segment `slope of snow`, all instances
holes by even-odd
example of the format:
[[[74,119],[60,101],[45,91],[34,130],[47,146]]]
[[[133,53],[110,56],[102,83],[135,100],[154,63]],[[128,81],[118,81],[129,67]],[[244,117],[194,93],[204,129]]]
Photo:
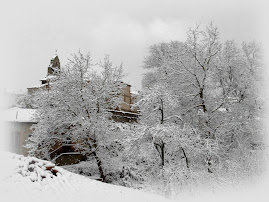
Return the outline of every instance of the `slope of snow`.
[[[58,167],[54,168],[61,170],[61,174],[44,178],[41,180],[32,180],[33,178],[28,174],[21,175],[22,170],[26,171],[25,167],[27,166],[32,159],[28,157],[24,157],[10,153],[4,152],[0,152],[0,160],[1,164],[0,173],[0,197],[6,199],[3,201],[25,201],[29,202],[34,201],[45,201],[49,202],[58,201],[72,202],[77,201],[81,202],[86,201],[115,201],[119,202],[124,201],[152,201],[156,202],[161,201],[168,201],[168,200],[159,196],[132,189],[108,184],[93,180],[67,171]],[[36,163],[43,164],[48,162],[40,160]]]
[[[150,202],[171,201],[160,196],[143,192],[141,191],[104,183],[87,178],[86,177],[69,172],[57,166],[54,169],[59,170],[60,174],[54,175],[45,175],[40,168],[54,166],[50,162],[30,157],[26,157],[6,152],[0,152],[0,197],[1,201],[6,201],[11,202],[15,201],[40,202],[62,202],[60,201],[69,202],[88,202],[92,201],[97,202],[103,201],[132,202],[132,201],[141,202],[145,201]],[[188,201],[207,201],[205,202],[228,201],[268,201],[268,189],[269,183],[266,182],[257,187],[251,187],[239,190],[234,190],[231,188],[217,194],[213,194],[201,195],[197,193],[190,198],[189,196],[182,195],[177,198],[177,201],[187,202]],[[34,178],[31,174],[32,169],[29,169],[30,165],[34,166],[31,162],[35,162],[36,173],[45,176],[44,178]]]

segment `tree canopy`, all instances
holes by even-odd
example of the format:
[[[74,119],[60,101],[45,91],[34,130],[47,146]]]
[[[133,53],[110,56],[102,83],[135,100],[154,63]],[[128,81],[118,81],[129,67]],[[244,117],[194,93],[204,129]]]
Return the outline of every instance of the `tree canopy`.
[[[55,145],[65,143],[72,142],[76,143],[76,149],[87,155],[92,154],[96,159],[101,176],[104,180],[105,177],[102,165],[102,158],[98,152],[106,144],[114,139],[110,131],[113,123],[112,114],[108,109],[115,109],[121,105],[121,96],[124,85],[122,81],[122,67],[113,67],[107,56],[98,66],[101,70],[101,74],[92,70],[91,58],[90,54],[84,55],[80,53],[73,55],[65,69],[55,76],[50,85],[49,91],[42,91],[37,94],[38,112],[37,116],[39,120],[38,124],[33,126],[33,134],[28,145],[30,149],[30,154],[37,154],[42,157],[51,160],[50,154],[53,152]]]

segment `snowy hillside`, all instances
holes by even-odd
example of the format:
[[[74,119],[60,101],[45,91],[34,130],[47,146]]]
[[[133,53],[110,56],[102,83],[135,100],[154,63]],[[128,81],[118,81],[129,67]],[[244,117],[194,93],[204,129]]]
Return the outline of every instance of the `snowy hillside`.
[[[1,164],[0,169],[0,195],[1,201],[22,201],[33,202],[31,201],[46,202],[63,201],[67,202],[76,201],[80,202],[87,201],[115,201],[119,202],[123,201],[130,202],[135,201],[140,202],[145,201],[150,202],[171,201],[160,196],[147,193],[141,191],[108,184],[93,180],[67,171],[57,166],[54,169],[58,171],[55,175],[45,169],[54,166],[49,162],[34,158],[24,157],[20,155],[0,151],[0,160]],[[261,201],[267,201],[268,197],[264,185],[255,189],[243,189],[239,192],[235,193],[231,189],[227,192],[223,192],[218,194],[202,195],[195,195],[191,198],[187,198],[182,196],[177,201],[220,201],[240,201],[244,198],[244,201],[254,201],[258,198]]]
[[[1,173],[0,178],[0,197],[6,201],[48,201],[46,202],[61,201],[95,201],[152,201],[156,202],[160,201],[164,201],[168,200],[159,196],[150,194],[140,191],[118,186],[108,184],[93,180],[67,171],[58,167],[54,169],[58,171],[55,175],[44,168],[54,166],[48,162],[33,158],[25,157],[5,152],[0,152],[1,167],[0,169]]]

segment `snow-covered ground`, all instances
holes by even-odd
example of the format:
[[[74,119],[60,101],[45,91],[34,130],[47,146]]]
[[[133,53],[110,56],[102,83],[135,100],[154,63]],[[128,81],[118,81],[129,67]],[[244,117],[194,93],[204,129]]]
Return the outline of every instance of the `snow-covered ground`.
[[[119,202],[123,201],[130,202],[134,201],[138,202],[145,201],[149,202],[152,201],[156,202],[161,201],[171,201],[160,196],[133,189],[123,187],[99,182],[77,174],[72,173],[56,166],[55,168],[58,172],[54,176],[50,171],[46,171],[46,167],[54,166],[50,162],[44,161],[34,158],[25,157],[7,152],[0,151],[0,201],[25,201],[30,202],[34,201],[39,202],[53,202],[55,201],[60,202],[62,201],[66,202],[101,201],[115,201]],[[220,193],[211,193],[207,195],[201,195],[197,194],[190,198],[185,196],[180,196],[177,201],[208,201],[206,202],[215,201],[267,201],[269,200],[268,188],[269,183],[263,183],[256,187],[251,187],[235,191],[231,188]]]
[[[5,152],[0,152],[0,169],[1,173],[0,178],[0,201],[25,201],[29,202],[36,201],[38,202],[43,201],[49,202],[60,201],[71,202],[78,201],[76,202],[91,201],[115,201],[119,202],[124,201],[153,201],[155,202],[162,201],[168,200],[160,196],[151,194],[136,190],[104,183],[81,176],[67,171],[61,168],[56,167],[60,174],[57,173],[57,177],[48,172],[47,171],[47,176],[43,168],[48,165],[49,162],[42,161],[34,158],[29,158]],[[35,164],[31,164],[32,160],[35,159]],[[31,166],[33,169],[29,169],[29,162]],[[41,175],[46,176],[42,178]]]

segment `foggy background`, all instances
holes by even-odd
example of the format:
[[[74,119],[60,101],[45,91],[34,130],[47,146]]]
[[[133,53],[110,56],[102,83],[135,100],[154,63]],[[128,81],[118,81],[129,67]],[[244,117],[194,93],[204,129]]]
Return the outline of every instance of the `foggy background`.
[[[266,1],[258,0],[254,1],[232,0],[221,1],[205,0],[201,1],[197,0],[180,1],[172,0],[146,0],[127,1],[121,0],[105,1],[101,0],[53,1],[24,1],[3,1],[0,10],[1,32],[0,43],[1,67],[2,77],[0,81],[1,89],[13,89],[26,91],[26,88],[40,84],[39,80],[45,77],[50,60],[57,50],[61,63],[61,67],[65,65],[71,53],[75,53],[79,50],[85,53],[89,51],[93,57],[93,62],[99,62],[108,53],[114,66],[123,63],[125,76],[124,81],[132,85],[132,91],[141,89],[141,78],[144,71],[142,67],[143,58],[148,54],[149,47],[154,43],[167,42],[174,40],[185,40],[188,29],[198,24],[205,26],[212,21],[219,29],[222,40],[233,39],[238,42],[255,40],[263,42],[268,32],[266,14]]]

